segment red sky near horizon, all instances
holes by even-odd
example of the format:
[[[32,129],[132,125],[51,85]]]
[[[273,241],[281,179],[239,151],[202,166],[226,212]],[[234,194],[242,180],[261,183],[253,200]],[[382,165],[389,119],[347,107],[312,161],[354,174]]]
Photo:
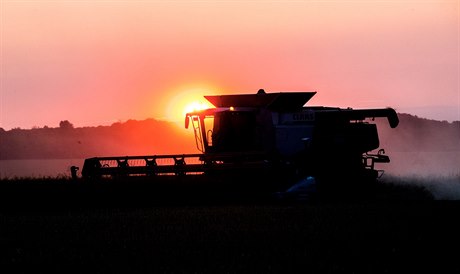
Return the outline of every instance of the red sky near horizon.
[[[183,121],[184,108],[189,102],[198,101],[204,102],[203,95],[213,94],[252,93],[263,87],[267,92],[288,91],[319,91],[309,104],[357,108],[394,107],[399,111],[439,120],[460,120],[459,61],[459,1],[250,1],[16,1],[0,0],[1,83],[0,88],[0,127],[7,129],[15,127],[27,128],[58,125],[60,120],[69,120],[77,126],[108,124],[121,120],[154,118]]]

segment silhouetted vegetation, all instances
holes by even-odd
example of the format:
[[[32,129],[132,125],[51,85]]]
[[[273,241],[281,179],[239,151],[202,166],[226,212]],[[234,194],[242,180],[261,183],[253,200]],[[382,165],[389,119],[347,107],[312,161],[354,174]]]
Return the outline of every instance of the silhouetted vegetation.
[[[59,128],[62,129],[72,129],[74,128],[73,124],[68,121],[69,120],[63,120],[65,121],[61,121],[59,124]]]
[[[192,131],[179,128],[176,124],[152,119],[141,121],[129,120],[123,123],[115,123],[110,126],[106,126],[75,128],[68,120],[61,121],[58,128],[52,128],[14,129],[7,131],[0,131],[0,159],[52,159],[75,158],[84,158],[96,156],[123,155],[162,154],[196,152]]]

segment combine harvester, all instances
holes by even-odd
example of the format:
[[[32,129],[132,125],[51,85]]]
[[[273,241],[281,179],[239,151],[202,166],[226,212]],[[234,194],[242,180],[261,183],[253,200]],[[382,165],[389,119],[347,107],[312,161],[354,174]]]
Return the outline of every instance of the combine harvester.
[[[204,97],[216,107],[185,114],[185,127],[194,129],[197,149],[202,153],[196,154],[127,156],[115,157],[96,157],[86,159],[81,173],[84,179],[116,178],[129,179],[143,178],[153,182],[163,180],[177,181],[186,178],[195,178],[212,181],[228,179],[237,182],[254,180],[265,181],[281,189],[304,179],[313,177],[318,181],[330,182],[344,179],[362,182],[374,181],[384,172],[375,168],[375,163],[389,163],[389,157],[385,155],[383,148],[373,155],[369,153],[379,148],[379,140],[376,124],[370,123],[376,117],[386,117],[391,127],[395,128],[399,122],[395,109],[359,109],[327,107],[304,106],[317,92],[296,92],[266,93],[262,89],[255,94],[245,94],[210,96]],[[75,178],[77,167],[72,167],[72,174]]]

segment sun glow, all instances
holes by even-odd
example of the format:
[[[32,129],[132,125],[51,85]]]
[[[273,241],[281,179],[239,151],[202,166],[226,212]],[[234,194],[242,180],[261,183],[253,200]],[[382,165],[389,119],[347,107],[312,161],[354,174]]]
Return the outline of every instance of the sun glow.
[[[198,101],[194,101],[189,103],[184,107],[184,114],[198,111],[210,108],[213,106],[208,103],[206,103]]]
[[[166,118],[171,121],[178,122],[182,125],[184,119],[186,114],[192,112],[215,107],[207,101],[204,97],[206,95],[211,95],[215,94],[214,89],[208,88],[182,88],[174,90],[174,95],[169,102],[166,108]]]

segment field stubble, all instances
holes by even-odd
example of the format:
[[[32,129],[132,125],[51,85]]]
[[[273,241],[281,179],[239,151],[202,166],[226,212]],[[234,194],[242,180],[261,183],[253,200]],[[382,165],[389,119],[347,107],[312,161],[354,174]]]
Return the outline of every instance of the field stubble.
[[[357,200],[317,201],[313,203],[296,202],[236,201],[198,203],[194,200],[173,204],[141,204],[136,206],[124,204],[110,204],[86,205],[84,200],[76,206],[62,206],[58,203],[51,207],[40,207],[38,203],[15,208],[5,203],[0,209],[0,265],[13,267],[21,273],[26,267],[34,267],[34,272],[57,271],[62,272],[77,271],[86,273],[155,272],[179,273],[184,272],[261,272],[265,273],[294,272],[384,273],[400,271],[429,271],[458,273],[460,267],[456,262],[458,254],[455,250],[460,243],[459,226],[456,221],[460,206],[459,202],[424,199],[401,199],[396,193],[401,196],[420,191],[420,188],[387,186],[386,199],[370,200]],[[388,199],[390,194],[400,198]]]

